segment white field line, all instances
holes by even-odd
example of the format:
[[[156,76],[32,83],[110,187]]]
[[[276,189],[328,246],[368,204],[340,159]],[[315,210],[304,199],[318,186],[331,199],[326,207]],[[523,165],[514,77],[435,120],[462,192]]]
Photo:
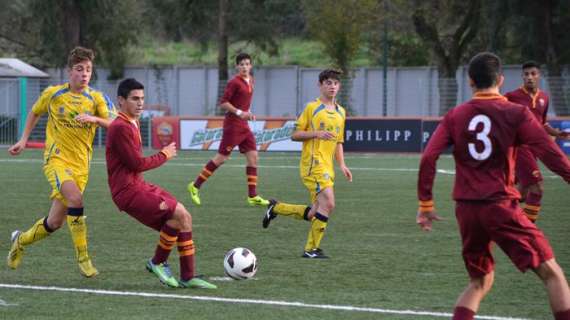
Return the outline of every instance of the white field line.
[[[175,294],[169,294],[146,292],[118,291],[73,288],[37,286],[12,284],[0,284],[0,288],[47,291],[68,292],[117,296],[129,296],[155,298],[184,299],[191,300],[243,304],[278,306],[303,308],[322,309],[327,310],[389,314],[416,316],[426,316],[450,318],[452,314],[448,313],[424,311],[402,310],[348,306],[338,305],[311,304],[300,302],[293,302],[273,300],[242,299],[236,298],[227,298],[211,296],[198,296]],[[527,320],[529,319],[494,316],[477,316],[476,319],[501,320]]]
[[[372,171],[395,172],[407,172],[418,173],[418,168],[393,168],[371,167],[348,167],[353,171]],[[0,159],[0,163],[43,163],[43,160],[37,159]],[[167,166],[196,167],[203,167],[205,163],[182,163],[174,161],[167,162]],[[298,169],[298,165],[258,165],[258,168],[289,169]],[[439,174],[455,175],[455,169],[436,169]],[[243,168],[244,164],[225,164],[222,166],[229,168]],[[92,165],[106,165],[105,161],[96,159],[91,162]],[[558,176],[549,174],[545,174],[542,178],[555,179],[562,179]]]

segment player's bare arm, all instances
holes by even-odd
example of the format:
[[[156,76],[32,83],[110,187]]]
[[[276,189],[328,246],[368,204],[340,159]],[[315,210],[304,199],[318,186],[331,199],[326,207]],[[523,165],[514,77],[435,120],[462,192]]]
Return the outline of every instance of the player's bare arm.
[[[225,102],[219,105],[221,106],[219,107],[226,111],[234,114],[240,118],[244,120],[255,120],[255,115],[250,112],[239,109],[234,106],[229,102]]]
[[[18,155],[25,149],[27,142],[32,131],[37,124],[41,116],[37,115],[31,111],[27,117],[25,126],[23,132],[22,136],[18,142],[10,147],[8,151],[12,156]]]
[[[112,119],[106,119],[84,113],[76,116],[75,119],[76,120],[82,123],[93,123],[105,128],[108,128],[112,121]]]
[[[350,170],[346,165],[344,159],[343,143],[338,143],[335,152],[335,158],[337,163],[343,174],[347,179],[350,182],[352,182],[352,174]]]
[[[551,126],[547,123],[543,125],[545,129],[548,134],[557,138],[566,140],[570,140],[570,133],[558,129]]]
[[[313,139],[331,140],[335,138],[336,137],[334,133],[326,131],[313,131],[295,130],[291,136],[292,141],[303,141]]]
[[[162,148],[160,152],[161,153],[163,153],[167,158],[169,160],[177,155],[176,143],[174,142],[173,142],[168,145]]]

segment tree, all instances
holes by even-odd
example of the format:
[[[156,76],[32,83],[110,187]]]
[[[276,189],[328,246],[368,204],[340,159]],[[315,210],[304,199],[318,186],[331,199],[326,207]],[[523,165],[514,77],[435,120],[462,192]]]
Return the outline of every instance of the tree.
[[[363,41],[362,35],[367,26],[369,26],[372,20],[372,15],[376,11],[377,1],[371,0],[339,0],[332,2],[329,0],[305,0],[303,3],[303,10],[307,20],[310,33],[319,41],[323,44],[324,49],[323,53],[331,58],[335,67],[341,69],[343,73],[343,85],[339,97],[341,103],[350,111],[350,94],[353,75],[351,68],[351,64],[355,57]]]
[[[137,0],[118,1],[106,0],[27,0],[8,7],[7,11],[17,14],[12,20],[21,23],[12,26],[19,26],[26,25],[26,29],[18,27],[18,37],[20,41],[4,35],[14,34],[14,30],[7,30],[10,26],[3,25],[0,29],[0,37],[17,49],[35,57],[42,66],[51,66],[62,67],[66,65],[66,58],[70,50],[78,44],[95,50],[98,63],[111,69],[110,77],[115,79],[122,76],[122,71],[130,46],[136,43],[141,30]]]
[[[479,27],[481,4],[481,0],[464,1],[458,0],[439,0],[437,1],[416,1],[413,17],[416,32],[425,43],[431,48],[430,50],[437,64],[439,77],[440,114],[444,114],[456,104],[458,86],[455,77],[457,68],[464,60],[469,45],[477,34]]]

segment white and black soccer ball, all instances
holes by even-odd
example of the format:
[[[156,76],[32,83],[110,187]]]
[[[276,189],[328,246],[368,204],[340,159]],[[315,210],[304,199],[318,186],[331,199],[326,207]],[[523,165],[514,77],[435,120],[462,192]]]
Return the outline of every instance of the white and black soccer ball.
[[[224,260],[224,270],[226,275],[236,280],[243,280],[252,278],[255,274],[257,272],[258,266],[256,257],[252,251],[246,248],[239,247],[230,250],[226,254]]]

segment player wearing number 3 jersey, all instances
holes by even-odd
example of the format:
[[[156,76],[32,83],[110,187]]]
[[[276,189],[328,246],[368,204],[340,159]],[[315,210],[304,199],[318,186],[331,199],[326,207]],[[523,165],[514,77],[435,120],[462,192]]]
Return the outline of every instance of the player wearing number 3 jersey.
[[[555,260],[552,250],[545,236],[524,214],[518,203],[520,195],[514,183],[515,147],[521,144],[528,145],[547,167],[570,183],[570,162],[553,142],[528,108],[508,101],[498,93],[504,79],[500,60],[496,55],[489,53],[479,53],[469,63],[469,75],[474,94],[472,99],[450,110],[443,119],[430,140],[421,159],[418,184],[418,194],[420,205],[417,216],[417,222],[423,230],[431,231],[432,221],[440,219],[434,212],[432,189],[436,171],[436,161],[443,151],[452,145],[456,168],[453,198],[456,202],[456,215],[463,245],[462,255],[471,281],[456,303],[453,320],[473,319],[481,300],[491,288],[494,277],[494,263],[491,243],[495,242],[522,272],[531,269],[543,280],[547,289],[555,319],[570,319],[570,291],[563,272]]]

